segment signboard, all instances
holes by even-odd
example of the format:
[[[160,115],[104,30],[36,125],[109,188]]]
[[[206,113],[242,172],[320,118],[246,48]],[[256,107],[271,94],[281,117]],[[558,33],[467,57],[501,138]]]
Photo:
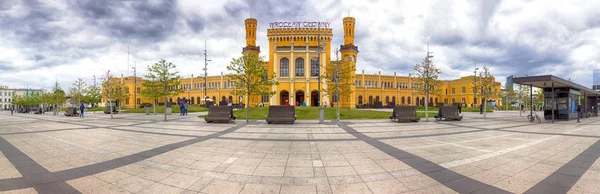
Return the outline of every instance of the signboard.
[[[291,28],[330,28],[330,22],[316,22],[304,21],[302,22],[275,22],[269,23],[270,28],[272,29]]]

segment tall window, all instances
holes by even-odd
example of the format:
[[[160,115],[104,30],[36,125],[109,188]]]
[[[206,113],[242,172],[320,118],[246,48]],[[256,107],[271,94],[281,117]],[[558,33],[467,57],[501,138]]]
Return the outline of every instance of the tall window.
[[[289,59],[286,58],[282,58],[280,61],[280,77],[289,77]]]
[[[311,76],[318,76],[319,74],[319,67],[318,62],[316,58],[312,58],[311,61]]]
[[[455,88],[452,88],[452,94],[455,94]]]
[[[270,102],[269,101],[269,95],[267,94],[263,94],[261,97],[261,102],[266,103]]]
[[[298,76],[304,76],[304,59],[302,58],[297,58],[295,61],[295,75]]]
[[[466,93],[466,87],[463,86],[461,89],[463,94]]]

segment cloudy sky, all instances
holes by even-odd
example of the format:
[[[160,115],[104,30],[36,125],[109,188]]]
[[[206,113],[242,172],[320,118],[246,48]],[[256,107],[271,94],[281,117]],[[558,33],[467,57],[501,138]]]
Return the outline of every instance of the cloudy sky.
[[[424,57],[428,41],[436,65],[442,69],[442,79],[452,79],[472,74],[474,67],[488,66],[501,83],[507,75],[554,74],[564,78],[571,78],[582,85],[592,86],[592,69],[600,68],[600,0],[508,0],[504,1],[482,0],[397,1],[319,0],[298,1],[238,0],[133,0],[129,1],[67,0],[0,0],[0,85],[19,87],[50,88],[56,79],[63,88],[68,88],[79,77],[91,84],[94,75],[99,79],[109,68],[116,76],[134,74],[128,68],[128,47],[129,51],[129,67],[137,66],[139,75],[146,74],[146,67],[162,58],[177,64],[177,70],[185,77],[201,74],[204,62],[203,51],[207,46],[209,58],[209,75],[220,74],[232,58],[239,56],[245,43],[244,19],[252,16],[258,19],[258,44],[267,52],[266,32],[269,22],[282,21],[331,21],[334,34],[333,45],[342,45],[342,18],[349,15],[356,18],[356,43],[359,48],[357,71],[405,75],[412,71],[412,66]]]

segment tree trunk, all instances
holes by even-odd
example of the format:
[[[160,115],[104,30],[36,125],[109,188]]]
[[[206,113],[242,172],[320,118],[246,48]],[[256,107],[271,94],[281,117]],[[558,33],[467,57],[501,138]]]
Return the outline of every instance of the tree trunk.
[[[109,99],[108,103],[109,101],[109,106],[110,108],[109,109],[111,117],[112,119],[113,117],[113,108],[114,107],[110,106],[111,102]]]
[[[425,110],[426,122],[428,122],[428,106],[429,92],[426,92],[425,95]]]
[[[153,114],[156,115],[156,103],[157,99],[156,97],[153,101]]]
[[[248,94],[246,108],[246,123],[249,123],[249,113],[250,105],[249,107],[250,101],[250,92],[248,88]]]
[[[486,112],[487,106],[487,101],[485,97],[486,97],[484,94],[484,101],[483,110],[484,118],[485,120],[486,116],[487,110]]]
[[[164,95],[164,107],[165,105],[164,112],[164,120],[166,123],[167,119],[167,110],[166,112],[167,108],[167,97],[168,96]]]

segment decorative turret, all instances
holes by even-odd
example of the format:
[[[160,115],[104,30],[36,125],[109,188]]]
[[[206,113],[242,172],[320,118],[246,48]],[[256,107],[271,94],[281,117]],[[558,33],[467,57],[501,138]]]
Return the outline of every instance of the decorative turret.
[[[355,18],[351,17],[346,17],[343,19],[344,35],[344,45],[354,45],[354,36],[355,22]]]
[[[257,24],[257,20],[254,18],[248,18],[245,20],[246,38],[246,47],[243,48],[243,52],[242,52],[244,55],[251,54],[258,56],[260,52],[260,47],[256,46],[256,38]]]

